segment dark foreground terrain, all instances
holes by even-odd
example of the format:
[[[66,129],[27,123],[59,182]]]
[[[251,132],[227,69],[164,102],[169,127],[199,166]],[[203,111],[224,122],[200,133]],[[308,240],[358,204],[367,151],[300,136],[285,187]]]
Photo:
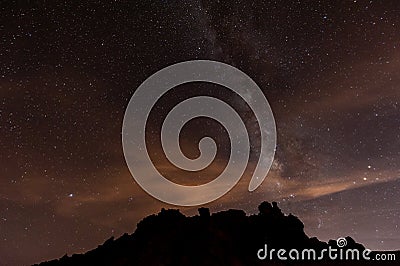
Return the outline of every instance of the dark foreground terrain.
[[[41,263],[40,266],[65,265],[211,265],[356,265],[400,265],[400,252],[373,252],[368,255],[370,261],[363,258],[364,247],[356,242],[350,237],[346,237],[344,246],[340,249],[336,240],[332,240],[327,243],[320,241],[316,238],[309,238],[304,232],[304,225],[298,218],[290,214],[285,216],[275,203],[263,202],[259,207],[259,214],[248,216],[241,210],[231,210],[210,214],[209,209],[199,208],[199,215],[192,217],[186,217],[177,210],[162,210],[156,215],[151,215],[142,220],[137,226],[136,231],[130,235],[126,234],[115,240],[111,238],[95,249],[84,254],[66,255],[60,259]],[[286,249],[280,253],[280,257],[287,260],[280,260],[277,254],[279,249]],[[385,257],[392,260],[383,262],[376,259]],[[338,257],[333,260],[329,258],[329,248],[332,256]],[[313,252],[304,249],[315,249],[315,260]],[[395,258],[390,258],[389,253],[394,254]],[[355,260],[358,252],[360,260]],[[345,260],[347,254],[349,260]]]

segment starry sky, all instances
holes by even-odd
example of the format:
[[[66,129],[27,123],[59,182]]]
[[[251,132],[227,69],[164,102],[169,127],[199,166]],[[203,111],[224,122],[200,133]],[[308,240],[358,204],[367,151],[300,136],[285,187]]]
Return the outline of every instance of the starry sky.
[[[247,187],[256,163],[260,139],[257,123],[248,106],[234,93],[217,85],[198,83],[185,84],[177,87],[160,99],[150,115],[147,131],[147,143],[150,155],[158,170],[169,179],[182,184],[201,184],[214,179],[226,167],[230,145],[226,132],[215,120],[201,118],[190,121],[181,133],[181,149],[190,159],[198,156],[197,141],[205,135],[213,137],[219,147],[216,159],[207,169],[196,172],[186,172],[175,168],[163,154],[159,136],[162,121],[174,105],[187,98],[198,95],[209,95],[225,101],[239,112],[250,132],[251,152],[246,172],[236,187],[218,201],[205,205],[213,211],[231,208],[242,208],[248,213],[255,213],[261,200],[277,201],[285,213],[294,213],[304,222],[306,234],[326,240],[349,235],[371,249],[400,249],[400,3],[396,1],[229,1],[163,1],[51,2],[19,5],[3,0],[0,6],[0,265],[23,265],[90,250],[110,237],[133,232],[139,220],[162,209],[174,207],[158,201],[147,194],[135,183],[125,163],[121,141],[121,129],[125,109],[136,88],[150,75],[171,64],[188,60],[203,59],[220,61],[241,69],[257,83],[267,98],[275,115],[277,130],[277,149],[273,166],[263,184],[255,191],[249,194]],[[196,214],[196,208],[181,208],[185,214]]]

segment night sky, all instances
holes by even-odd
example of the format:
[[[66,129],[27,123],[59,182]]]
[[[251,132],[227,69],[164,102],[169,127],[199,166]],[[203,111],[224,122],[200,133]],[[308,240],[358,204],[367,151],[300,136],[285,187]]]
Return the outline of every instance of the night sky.
[[[181,134],[182,151],[190,158],[198,157],[197,142],[204,135],[215,137],[219,148],[217,158],[206,170],[190,173],[177,169],[165,158],[160,143],[161,123],[171,108],[179,102],[195,95],[212,95],[227,102],[238,111],[245,121],[250,133],[252,151],[246,173],[238,185],[222,198],[205,206],[214,211],[231,208],[242,208],[248,213],[255,213],[261,200],[277,201],[285,213],[294,213],[305,223],[306,234],[326,240],[349,235],[371,249],[400,249],[400,1],[395,1],[298,1],[164,1],[124,1],[81,3],[50,2],[20,6],[2,1],[0,11],[0,265],[17,265],[33,263],[93,249],[110,237],[133,232],[139,220],[163,208],[177,208],[158,201],[147,194],[136,184],[126,165],[121,145],[121,129],[125,109],[136,88],[150,75],[169,65],[187,60],[204,59],[220,61],[239,68],[252,78],[264,92],[274,113],[277,129],[277,149],[273,166],[262,186],[250,194],[247,189],[251,174],[258,159],[257,155],[260,139],[256,121],[248,107],[237,95],[218,85],[192,83],[179,86],[163,97],[150,115],[147,143],[153,162],[167,178],[183,184],[200,184],[214,179],[226,166],[229,140],[223,128],[213,120],[202,118],[190,121]],[[181,208],[185,214],[196,214],[194,208]]]

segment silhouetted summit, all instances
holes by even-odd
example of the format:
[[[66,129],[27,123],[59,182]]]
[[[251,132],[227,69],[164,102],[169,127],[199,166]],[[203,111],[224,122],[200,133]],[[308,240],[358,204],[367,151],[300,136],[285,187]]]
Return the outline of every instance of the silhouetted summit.
[[[276,252],[280,249],[287,250],[286,257],[291,249],[303,250],[312,249],[316,251],[318,257],[321,251],[330,247],[339,250],[336,241],[322,242],[315,237],[311,238],[304,233],[304,225],[296,216],[283,214],[276,203],[262,202],[259,207],[259,214],[248,216],[241,210],[229,210],[211,214],[208,208],[199,208],[199,215],[187,217],[175,209],[168,210],[162,209],[158,214],[150,215],[138,223],[136,231],[130,235],[126,234],[115,240],[111,238],[95,249],[84,254],[65,256],[58,260],[41,263],[42,266],[59,265],[279,265],[330,264],[355,265],[355,261],[331,261],[325,258],[318,261],[295,259],[279,260],[275,255],[272,260],[269,253],[273,248]],[[366,249],[351,238],[346,237],[347,244],[342,251],[349,249],[359,250],[360,254]],[[268,255],[263,261],[259,256],[265,255],[264,248],[268,248]],[[375,262],[369,261],[370,266]],[[359,263],[365,264],[366,260]]]

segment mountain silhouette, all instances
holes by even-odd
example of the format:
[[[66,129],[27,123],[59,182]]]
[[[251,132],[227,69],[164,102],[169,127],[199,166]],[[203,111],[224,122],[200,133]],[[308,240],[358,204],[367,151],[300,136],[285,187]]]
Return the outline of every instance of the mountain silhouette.
[[[373,252],[369,254],[370,260],[366,260],[361,256],[365,250],[364,246],[356,242],[350,237],[341,240],[348,243],[340,249],[336,240],[332,240],[327,243],[320,241],[314,237],[310,238],[304,232],[304,225],[296,216],[283,214],[276,203],[263,202],[259,206],[259,214],[247,216],[244,211],[232,209],[211,214],[208,208],[199,208],[199,215],[187,217],[178,210],[173,209],[167,210],[163,209],[157,214],[150,215],[138,223],[136,231],[132,235],[126,234],[117,239],[111,238],[95,249],[84,254],[66,255],[60,259],[40,263],[41,266],[88,265],[239,265],[379,265],[383,263],[374,259],[377,253],[388,256],[388,252]],[[327,255],[318,260],[322,251],[330,248],[337,250],[337,258],[332,260]],[[350,255],[354,252],[359,252],[360,259],[343,260],[339,258],[340,251],[344,255],[349,250]],[[382,264],[389,265],[399,265],[400,251],[392,252],[396,257],[397,261],[388,261]],[[313,249],[316,253],[316,259],[306,252],[305,259],[301,259],[302,250]],[[277,251],[284,248],[286,260],[282,260],[277,257]],[[294,248],[299,251],[299,257],[293,252],[293,258],[288,255]],[[271,256],[271,250],[275,251]]]

